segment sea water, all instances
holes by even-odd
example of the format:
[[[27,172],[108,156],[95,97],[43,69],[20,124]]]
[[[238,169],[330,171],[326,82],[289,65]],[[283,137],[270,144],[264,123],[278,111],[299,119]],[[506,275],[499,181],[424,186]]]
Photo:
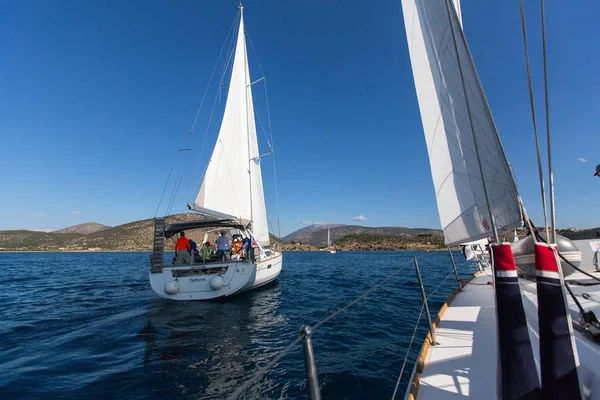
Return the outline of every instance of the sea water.
[[[284,252],[282,272],[277,281],[263,288],[216,302],[177,302],[157,298],[148,284],[149,253],[0,253],[0,399],[78,399],[82,398],[155,399],[224,398],[296,338],[302,326],[313,324],[343,306],[417,256],[428,294],[447,278],[428,302],[434,316],[448,296],[456,287],[448,252]],[[414,266],[410,264],[385,284],[354,306],[322,326],[314,333],[313,343],[322,398],[331,399],[391,398],[422,304]],[[246,398],[307,398],[302,347],[297,346],[246,392]],[[402,398],[427,328],[422,318],[397,397]],[[455,253],[461,277],[469,277],[476,268]]]

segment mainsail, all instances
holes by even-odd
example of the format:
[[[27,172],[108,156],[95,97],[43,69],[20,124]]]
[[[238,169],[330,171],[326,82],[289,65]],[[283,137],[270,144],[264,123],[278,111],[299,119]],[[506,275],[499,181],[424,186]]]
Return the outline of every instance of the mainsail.
[[[240,8],[240,22],[232,71],[224,114],[216,144],[194,205],[209,214],[213,211],[215,216],[230,215],[245,221],[252,221],[251,229],[257,242],[264,247],[269,245],[269,238],[258,145],[255,121],[243,19],[243,9]]]
[[[515,228],[521,224],[517,190],[462,30],[459,0],[454,0],[454,7],[445,0],[402,0],[402,5],[412,68],[428,151],[440,218],[447,246],[492,236],[492,217],[499,230]],[[486,188],[490,206],[486,200]]]

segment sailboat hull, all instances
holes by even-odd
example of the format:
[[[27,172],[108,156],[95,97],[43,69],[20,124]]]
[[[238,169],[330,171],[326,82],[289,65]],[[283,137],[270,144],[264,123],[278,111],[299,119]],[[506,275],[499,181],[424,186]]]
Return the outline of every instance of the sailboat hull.
[[[203,265],[188,265],[169,267],[164,267],[162,272],[149,274],[150,285],[155,293],[162,298],[174,300],[212,300],[226,297],[262,286],[276,279],[282,268],[282,254],[274,252],[271,256],[254,264],[249,262],[233,261]]]

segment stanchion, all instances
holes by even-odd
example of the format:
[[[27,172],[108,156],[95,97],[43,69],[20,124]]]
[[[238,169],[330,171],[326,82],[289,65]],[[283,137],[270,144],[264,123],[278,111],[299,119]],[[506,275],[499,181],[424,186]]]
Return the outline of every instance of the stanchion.
[[[307,387],[309,399],[314,400],[320,400],[321,398],[315,361],[311,338],[312,330],[310,326],[304,326],[300,332],[304,339],[303,344],[305,365],[307,380]]]
[[[435,333],[433,327],[430,312],[428,306],[427,299],[420,272],[416,256],[414,258],[413,256],[417,276],[421,290],[421,292],[425,309],[430,332],[432,340],[432,346],[437,344],[435,337]]]
[[[448,249],[452,264],[456,277],[457,283],[460,291],[462,291],[462,285],[460,281],[459,274],[458,274],[456,265],[453,256],[451,248],[449,247]]]

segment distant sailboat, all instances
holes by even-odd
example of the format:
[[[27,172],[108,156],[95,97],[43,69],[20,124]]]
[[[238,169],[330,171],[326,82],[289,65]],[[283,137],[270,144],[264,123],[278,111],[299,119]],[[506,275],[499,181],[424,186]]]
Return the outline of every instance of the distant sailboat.
[[[334,254],[336,253],[336,249],[335,248],[331,248],[330,233],[330,226],[328,225],[327,243],[327,248],[329,249],[329,253]]]
[[[206,300],[228,296],[263,285],[275,279],[282,269],[282,253],[270,250],[270,244],[260,162],[262,156],[259,152],[252,96],[252,86],[249,70],[243,16],[243,6],[239,5],[239,26],[228,94],[221,126],[217,140],[196,200],[188,208],[211,218],[173,224],[165,226],[164,218],[156,219],[154,243],[150,281],[153,290],[161,297],[177,300]],[[175,237],[181,232],[197,228],[216,231],[224,230],[245,243],[244,249],[225,261],[212,258],[207,261],[193,257],[187,263],[176,262],[172,265],[163,265],[164,239]]]

